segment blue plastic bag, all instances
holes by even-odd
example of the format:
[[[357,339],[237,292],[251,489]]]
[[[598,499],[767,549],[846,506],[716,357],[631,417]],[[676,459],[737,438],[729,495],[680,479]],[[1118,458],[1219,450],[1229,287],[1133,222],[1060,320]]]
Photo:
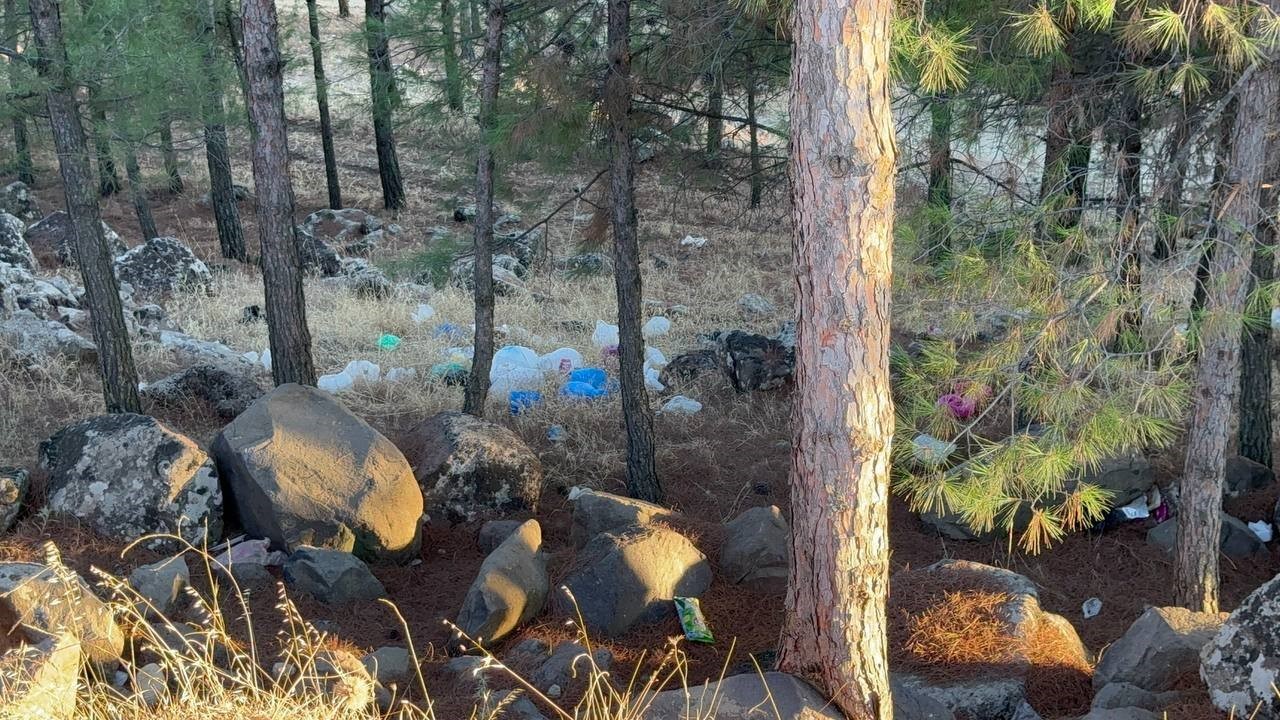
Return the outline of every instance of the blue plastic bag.
[[[586,382],[578,381],[569,381],[563,385],[559,392],[560,396],[565,398],[583,400],[593,399],[607,396],[608,392],[606,389],[598,388]]]
[[[514,390],[509,393],[509,410],[511,415],[515,416],[532,409],[536,407],[542,403],[543,398],[541,393],[537,391],[527,390]]]
[[[608,376],[605,370],[597,368],[582,368],[571,371],[568,377],[568,383],[584,383],[602,392],[607,393],[608,389]]]

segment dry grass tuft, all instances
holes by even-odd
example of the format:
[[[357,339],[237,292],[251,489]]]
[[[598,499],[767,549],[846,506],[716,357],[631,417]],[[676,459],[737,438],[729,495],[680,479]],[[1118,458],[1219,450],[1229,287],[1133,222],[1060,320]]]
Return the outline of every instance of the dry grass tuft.
[[[947,591],[939,601],[914,614],[898,607],[904,615],[906,638],[897,652],[900,660],[913,664],[938,665],[1002,664],[1015,661],[1026,649],[1011,637],[1008,626],[999,616],[1000,607],[1010,599],[1007,594],[981,591]]]

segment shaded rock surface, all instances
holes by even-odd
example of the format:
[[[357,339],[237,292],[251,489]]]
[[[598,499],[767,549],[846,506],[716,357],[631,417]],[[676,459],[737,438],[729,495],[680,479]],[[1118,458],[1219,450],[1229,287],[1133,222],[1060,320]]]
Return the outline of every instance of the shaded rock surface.
[[[40,217],[40,208],[38,200],[27,185],[20,181],[14,181],[4,186],[0,191],[0,210],[16,217],[25,222],[31,222]]]
[[[257,378],[256,368],[246,363],[220,362],[201,364],[186,368],[145,386],[140,393],[143,400],[165,409],[179,409],[189,407],[193,402],[206,404],[220,419],[231,420],[245,411],[250,405],[265,393]]]
[[[24,468],[8,466],[0,466],[0,534],[12,528],[23,505],[30,485],[30,473]]]
[[[369,569],[367,565],[350,553],[326,548],[300,547],[289,556],[283,567],[285,582],[294,590],[308,594],[326,604],[337,605],[386,597],[386,590]]]
[[[645,715],[646,720],[733,720],[757,718],[761,720],[796,720],[823,718],[843,720],[844,716],[811,685],[794,676],[778,672],[767,672],[762,675],[756,674],[735,675],[705,685],[666,691],[658,694],[653,700],[650,711]]]
[[[789,571],[790,543],[790,528],[776,506],[749,508],[725,526],[725,535],[719,558],[720,569],[730,582],[758,588],[785,588]]]
[[[182,290],[197,290],[207,288],[213,279],[209,268],[187,247],[174,237],[156,237],[126,251],[115,258],[115,272],[120,281],[129,283],[137,294],[150,296],[167,294]]]
[[[523,523],[485,559],[463,602],[456,624],[460,630],[475,641],[488,645],[504,638],[524,623],[534,618],[543,609],[549,590],[549,581],[543,552],[541,527],[535,519]]]
[[[1095,667],[1094,688],[1100,690],[1111,683],[1125,683],[1150,691],[1159,692],[1171,690],[1178,678],[1198,668],[1201,648],[1212,639],[1222,625],[1225,614],[1198,613],[1175,607],[1150,607],[1135,621],[1121,638],[1108,647]]]
[[[30,270],[35,270],[38,266],[35,256],[24,237],[26,227],[23,221],[13,215],[0,211],[0,261]]]
[[[74,266],[78,262],[70,216],[64,211],[59,210],[51,213],[26,229],[26,241],[37,256],[54,258],[59,265]],[[103,221],[101,227],[110,253],[113,257],[123,254],[127,249],[120,236]]]
[[[79,575],[66,567],[29,563],[5,562],[0,565],[0,632],[16,634],[28,643],[39,643],[52,637],[68,635],[79,641],[81,650],[91,662],[101,665],[113,664],[121,657],[124,647],[124,634],[116,622],[111,608],[99,599]]]
[[[1200,652],[1200,675],[1208,687],[1211,700],[1215,706],[1224,711],[1234,712],[1234,716],[1270,720],[1280,719],[1280,632],[1280,574],[1250,594],[1230,615]]]
[[[1245,523],[1225,513],[1221,513],[1220,548],[1225,555],[1232,558],[1245,558],[1260,552],[1265,552],[1266,546]],[[1177,519],[1170,519],[1149,530],[1147,534],[1147,541],[1167,551],[1172,551],[1176,543]]]

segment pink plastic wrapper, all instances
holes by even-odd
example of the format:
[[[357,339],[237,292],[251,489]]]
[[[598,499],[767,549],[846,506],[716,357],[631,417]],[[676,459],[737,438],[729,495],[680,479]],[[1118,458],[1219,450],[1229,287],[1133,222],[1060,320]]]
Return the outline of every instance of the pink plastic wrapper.
[[[937,402],[948,409],[954,417],[961,420],[965,420],[970,418],[975,414],[977,406],[977,400],[966,396],[960,393],[953,392],[942,395]]]
[[[1162,503],[1152,511],[1152,516],[1157,523],[1162,523],[1169,519],[1170,515],[1169,507],[1167,503]]]
[[[561,358],[559,362],[559,372],[563,375],[567,375],[571,373],[573,369],[573,364],[571,359],[566,357],[567,358]]]

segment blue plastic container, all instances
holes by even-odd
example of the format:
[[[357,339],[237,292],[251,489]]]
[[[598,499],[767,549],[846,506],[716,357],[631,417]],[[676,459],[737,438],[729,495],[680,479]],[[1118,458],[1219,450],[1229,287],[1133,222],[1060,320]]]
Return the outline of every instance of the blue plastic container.
[[[510,414],[514,416],[530,410],[541,404],[543,400],[542,394],[538,391],[524,390],[514,390],[509,393],[509,408]]]

